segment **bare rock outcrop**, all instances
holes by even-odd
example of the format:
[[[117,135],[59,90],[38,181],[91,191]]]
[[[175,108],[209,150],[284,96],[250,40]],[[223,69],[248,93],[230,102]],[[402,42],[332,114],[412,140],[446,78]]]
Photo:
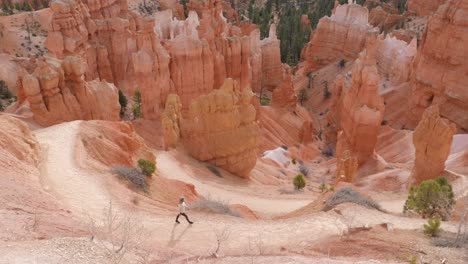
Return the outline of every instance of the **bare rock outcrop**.
[[[269,32],[269,36],[261,41],[262,63],[262,85],[266,88],[271,91],[281,84],[282,78],[282,67],[280,49],[280,42],[276,35],[276,28],[275,24],[271,24]]]
[[[358,161],[356,157],[352,155],[351,154],[349,150],[345,150],[341,155],[339,160],[337,160],[337,165],[335,183],[336,184],[339,182],[347,182],[351,183],[354,181],[358,167]]]
[[[7,116],[0,116],[0,168],[4,168],[12,166],[16,166],[20,163],[24,163],[30,166],[38,166],[40,158],[39,160],[40,147],[36,139],[26,124],[18,119]]]
[[[292,75],[291,71],[289,67],[285,65],[283,71],[283,79],[280,85],[273,91],[272,96],[272,106],[277,107],[294,107],[297,102],[297,97],[295,93],[293,84],[292,79]]]
[[[252,93],[250,89],[241,90],[239,84],[228,77],[222,87],[198,98],[192,101],[188,114],[180,123],[181,124],[182,140],[189,153],[198,160],[209,162],[230,172],[242,177],[246,177],[256,164],[256,151],[258,146],[259,136],[259,128],[256,122],[256,111],[254,107],[251,103]]]
[[[43,59],[38,61],[36,69],[31,74],[24,70],[20,72],[19,76],[18,93],[25,96],[34,115],[34,120],[40,124],[46,126],[68,121],[80,119],[91,120],[89,119],[119,120],[119,107],[117,89],[113,84],[96,80],[88,82],[84,81],[84,74],[86,71],[86,64],[79,58],[71,57],[67,57],[62,61],[46,61]]]
[[[384,113],[385,107],[383,97],[379,95],[379,91],[378,87],[380,78],[376,65],[375,53],[376,49],[376,38],[372,38],[368,44],[367,49],[361,53],[352,70],[352,80],[349,82],[344,81],[340,82],[342,87],[337,86],[337,90],[341,90],[340,94],[342,99],[338,108],[340,113],[337,120],[339,120],[341,131],[338,135],[337,150],[337,159],[340,160],[343,153],[348,150],[352,156],[356,156],[360,165],[364,162],[373,154]]]
[[[468,91],[466,88],[468,84],[468,44],[468,0],[448,0],[445,4],[441,6],[433,16],[429,19],[426,31],[423,37],[419,54],[416,59],[413,77],[412,105],[410,110],[415,124],[419,121],[426,107],[434,104],[440,105],[440,114],[456,124],[459,128],[468,132]]]
[[[438,7],[443,4],[447,0],[408,0],[408,9],[410,12],[414,12],[416,15],[421,16],[426,16],[430,15],[434,12],[437,11]]]
[[[421,121],[416,128],[413,135],[413,141],[415,148],[415,162],[412,174],[413,179],[418,183],[424,180],[437,178],[442,173],[445,167],[445,162],[449,155],[453,137],[456,131],[456,126],[448,120],[440,117],[439,108],[438,106],[430,106],[424,113]]]
[[[80,57],[85,60],[88,66],[84,75],[87,81],[98,79],[104,81],[110,82],[130,94],[136,89],[140,89],[143,99],[142,110],[143,116],[150,119],[159,117],[160,109],[164,107],[164,101],[173,86],[170,76],[169,67],[170,57],[159,41],[154,31],[154,20],[138,16],[128,10],[127,0],[111,0],[102,2],[95,0],[82,1],[68,0],[55,0],[50,4],[53,11],[52,23],[46,41],[46,45],[51,55],[59,59],[69,56]]]
[[[140,158],[146,159],[155,162],[155,156],[145,144],[144,140],[136,133],[131,123],[123,122],[118,122],[94,120],[80,123],[79,134],[80,141],[90,159],[86,159],[86,162],[98,162],[98,164],[87,164],[98,168],[103,165],[107,168],[114,166],[135,166]]]
[[[349,60],[357,58],[359,54],[365,47],[368,31],[377,30],[368,24],[368,9],[355,3],[336,6],[334,13],[329,17],[324,17],[320,19],[316,29],[311,35],[311,39],[309,43],[305,48],[304,52],[307,68],[306,73],[316,70],[324,66],[343,58]]]
[[[382,34],[378,39],[377,44],[377,53],[376,51],[377,66],[380,74],[386,77],[394,85],[400,84],[409,81],[413,65],[413,63],[417,53],[417,40],[414,38],[409,44],[402,40],[400,40],[395,37],[388,35],[384,38]]]

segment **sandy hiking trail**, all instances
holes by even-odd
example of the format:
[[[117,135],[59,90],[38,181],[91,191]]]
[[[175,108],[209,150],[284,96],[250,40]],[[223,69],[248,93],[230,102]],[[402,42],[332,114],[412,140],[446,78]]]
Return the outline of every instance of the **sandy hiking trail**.
[[[122,214],[129,215],[143,225],[146,231],[146,239],[149,244],[196,256],[210,255],[216,247],[216,234],[223,230],[228,230],[229,237],[222,245],[221,253],[242,256],[249,253],[249,245],[253,240],[266,252],[279,252],[285,247],[306,248],[320,240],[331,235],[341,234],[350,227],[377,225],[383,223],[392,223],[396,229],[420,229],[425,220],[419,219],[410,219],[384,213],[350,204],[344,204],[337,207],[337,211],[321,212],[283,220],[250,220],[228,216],[189,211],[189,216],[196,222],[193,226],[186,224],[184,219],[180,225],[174,223],[176,211],[171,215],[116,206]],[[66,205],[76,215],[84,220],[101,215],[108,205],[113,198],[98,174],[80,169],[74,162],[74,148],[80,121],[74,121],[34,131],[44,152],[44,158],[41,170],[43,187]],[[232,202],[244,204],[255,210],[276,214],[292,211],[306,204],[306,200],[271,199],[238,193],[233,190],[229,190],[198,181],[185,172],[178,162],[167,153],[161,152],[158,156],[158,168],[164,176],[174,175],[174,179],[178,179],[194,184],[200,193],[227,198]],[[453,223],[446,223],[442,228],[450,231],[457,229]],[[16,255],[17,259],[22,255]]]
[[[271,215],[281,215],[296,210],[309,204],[313,200],[309,199],[287,199],[271,198],[255,196],[254,194],[247,194],[235,191],[236,186],[233,187],[216,185],[209,182],[204,182],[190,175],[172,155],[168,152],[156,152],[158,171],[165,177],[182,181],[193,184],[198,192],[202,195],[228,202],[232,204],[242,204],[255,211],[265,213]]]

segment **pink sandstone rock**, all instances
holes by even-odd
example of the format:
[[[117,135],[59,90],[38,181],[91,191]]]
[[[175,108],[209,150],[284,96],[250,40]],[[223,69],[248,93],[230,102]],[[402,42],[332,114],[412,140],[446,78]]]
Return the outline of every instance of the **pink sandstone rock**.
[[[36,68],[33,73],[28,73],[23,70],[19,75],[19,89],[29,103],[35,119],[40,125],[51,125],[67,121],[82,119],[94,119],[119,120],[119,107],[117,89],[113,84],[96,80],[89,82],[84,82],[84,74],[86,71],[86,64],[79,58],[71,57],[67,57],[62,61],[51,61],[39,60]]]
[[[346,4],[337,6],[333,14],[329,17],[324,17],[320,19],[316,29],[311,35],[310,43],[305,48],[304,55],[306,58],[307,73],[314,71],[324,66],[343,58],[349,60],[357,58],[358,54],[364,49],[368,32],[377,30],[368,24],[368,10],[360,5],[354,4]]]
[[[262,63],[262,86],[268,90],[272,91],[281,83],[282,77],[282,67],[280,49],[280,42],[276,35],[276,28],[275,24],[270,25],[269,37],[261,41]]]
[[[425,108],[433,104],[438,104],[440,107],[440,115],[455,123],[460,130],[468,131],[468,92],[466,88],[468,84],[468,63],[466,63],[468,59],[468,35],[467,31],[468,27],[468,0],[449,0],[437,10],[438,11],[429,19],[426,31],[423,37],[419,54],[416,59],[415,66],[413,71],[412,92],[412,103],[410,111],[415,125],[420,119]]]
[[[410,75],[412,70],[414,59],[417,53],[417,40],[414,38],[409,44],[392,36],[388,35],[384,38],[382,34],[378,39],[376,56],[378,69],[381,76],[385,76],[391,83],[395,85],[410,81]]]
[[[408,0],[408,11],[413,12],[419,16],[426,16],[430,15],[437,10],[440,5],[444,4],[445,0]]]
[[[181,110],[182,106],[179,97],[175,94],[171,94],[167,97],[165,109],[161,120],[164,133],[165,147],[167,149],[176,147],[176,146],[179,141],[181,132],[180,131],[180,125],[179,123],[181,119]]]
[[[283,74],[283,79],[280,86],[275,89],[272,94],[272,106],[277,107],[294,107],[297,102],[297,97],[294,90],[292,79],[292,74],[288,65],[284,65]]]
[[[342,132],[338,133],[337,154],[338,161],[346,150],[350,150],[350,155],[357,157],[359,164],[363,163],[373,154],[384,113],[385,107],[383,97],[379,95],[378,88],[380,77],[377,69],[375,55],[377,38],[370,39],[366,50],[361,53],[352,70],[352,83],[340,82],[343,87],[337,87],[341,92],[342,101],[339,107],[340,114],[338,118]]]
[[[431,106],[425,110],[421,121],[416,128],[413,135],[413,141],[415,148],[415,162],[411,177],[418,183],[424,180],[437,178],[442,173],[445,167],[445,161],[447,160],[450,150],[453,137],[456,131],[456,126],[446,119],[440,117],[439,108],[438,106]]]
[[[230,172],[242,177],[248,177],[249,173],[256,164],[256,151],[258,146],[259,134],[259,128],[256,121],[256,111],[254,107],[251,103],[252,93],[250,89],[241,90],[239,84],[228,77],[222,87],[198,98],[191,102],[189,111],[186,117],[180,121],[182,136],[182,140],[184,145],[192,156],[199,160],[209,162]]]

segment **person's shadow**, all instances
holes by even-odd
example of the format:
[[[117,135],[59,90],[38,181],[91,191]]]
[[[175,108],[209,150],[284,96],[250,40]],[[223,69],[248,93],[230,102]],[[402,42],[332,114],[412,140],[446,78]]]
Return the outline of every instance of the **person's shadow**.
[[[174,223],[171,233],[171,237],[169,243],[168,241],[168,246],[170,247],[174,247],[180,240],[186,232],[192,225],[187,225],[183,231],[175,238],[175,231],[177,226],[181,224]]]

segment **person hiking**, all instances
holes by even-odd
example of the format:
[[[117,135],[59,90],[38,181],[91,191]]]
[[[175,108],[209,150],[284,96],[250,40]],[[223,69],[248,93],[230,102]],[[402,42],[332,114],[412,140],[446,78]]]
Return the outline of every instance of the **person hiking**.
[[[176,218],[176,223],[181,223],[178,220],[181,215],[184,216],[189,224],[193,224],[193,222],[189,220],[189,219],[186,213],[185,214],[186,208],[187,206],[185,202],[185,198],[183,197],[181,197],[179,201],[179,213]]]

